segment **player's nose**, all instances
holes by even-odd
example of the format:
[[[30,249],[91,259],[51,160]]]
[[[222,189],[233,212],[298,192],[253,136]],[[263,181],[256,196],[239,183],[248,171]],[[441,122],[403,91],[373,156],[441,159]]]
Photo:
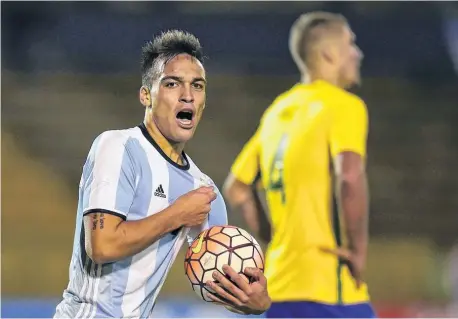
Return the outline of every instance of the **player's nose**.
[[[180,98],[180,102],[185,103],[193,103],[194,101],[194,96],[191,88],[187,86],[184,86],[182,90]]]

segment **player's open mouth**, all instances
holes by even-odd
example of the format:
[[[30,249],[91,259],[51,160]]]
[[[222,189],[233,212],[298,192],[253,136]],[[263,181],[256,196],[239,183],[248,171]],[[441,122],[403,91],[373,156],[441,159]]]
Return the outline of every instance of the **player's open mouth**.
[[[176,116],[177,122],[180,127],[184,129],[189,129],[193,128],[194,124],[193,117],[194,119],[194,110],[190,109],[184,109],[178,112]]]

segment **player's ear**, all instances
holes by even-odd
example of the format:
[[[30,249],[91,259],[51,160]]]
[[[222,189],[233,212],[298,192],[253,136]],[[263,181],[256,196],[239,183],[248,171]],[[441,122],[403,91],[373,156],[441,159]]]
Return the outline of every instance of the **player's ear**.
[[[336,63],[339,59],[339,54],[340,54],[338,46],[333,42],[329,41],[329,42],[323,44],[322,49],[321,47],[323,57],[327,62],[332,64]]]
[[[146,107],[151,107],[152,103],[151,97],[151,93],[149,88],[145,86],[142,86],[140,89],[139,94],[139,98],[142,105]]]
[[[321,48],[321,54],[325,61],[326,61],[329,63],[333,63],[334,61],[334,53],[331,46],[327,45]]]

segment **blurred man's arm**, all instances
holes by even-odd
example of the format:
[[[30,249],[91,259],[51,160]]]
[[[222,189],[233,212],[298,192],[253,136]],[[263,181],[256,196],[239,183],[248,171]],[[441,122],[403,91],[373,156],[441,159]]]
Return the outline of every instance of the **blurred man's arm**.
[[[232,165],[231,170],[223,186],[223,193],[228,203],[230,210],[242,214],[250,230],[265,242],[270,242],[270,227],[261,227],[268,222],[256,187],[256,183],[260,175],[259,156],[259,140],[257,132],[247,143]]]
[[[270,228],[266,227],[267,219],[255,184],[251,185],[248,185],[239,180],[231,173],[230,173],[225,182],[224,187],[224,194],[232,211],[242,214],[251,232],[255,234],[261,239],[267,243],[270,241]]]
[[[364,268],[367,255],[368,239],[368,205],[369,199],[365,166],[367,134],[368,130],[368,123],[366,107],[362,101],[347,106],[344,111],[334,114],[333,121],[331,127],[330,142],[331,154],[333,159],[338,205],[343,216],[347,241],[348,239],[348,252],[341,252],[339,255],[345,259],[350,259],[351,270],[358,282],[361,280],[361,273]]]
[[[348,249],[360,258],[365,260],[367,255],[368,237],[368,201],[369,201],[366,175],[364,167],[364,162],[360,155],[352,152],[343,152],[338,155],[335,161],[336,173],[336,184],[337,196],[340,208],[343,214],[345,228],[348,241]]]

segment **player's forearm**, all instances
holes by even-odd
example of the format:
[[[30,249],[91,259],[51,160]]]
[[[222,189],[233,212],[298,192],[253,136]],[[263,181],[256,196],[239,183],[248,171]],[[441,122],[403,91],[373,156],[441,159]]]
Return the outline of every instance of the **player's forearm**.
[[[353,178],[341,178],[339,187],[340,193],[341,207],[343,211],[346,232],[349,248],[355,253],[361,256],[366,256],[368,243],[368,199],[367,182],[365,173],[362,173]]]
[[[231,211],[235,211],[243,216],[250,230],[251,231],[257,234],[260,228],[258,219],[257,218],[257,212],[255,204],[252,197],[250,185],[243,183],[230,174],[226,180],[223,187],[223,193],[226,200],[230,207]]]
[[[254,186],[247,185],[230,177],[226,182],[223,191],[230,208],[232,211],[242,215],[248,226],[249,230],[261,238],[264,242],[270,242],[270,234],[263,230],[261,226],[260,216],[264,215],[263,209],[259,199],[254,189]]]
[[[164,235],[175,230],[182,226],[178,217],[178,213],[174,207],[170,206],[162,211],[143,219],[135,221],[122,221],[109,232],[108,228],[106,232],[101,231],[96,234],[92,233],[92,237],[90,251],[90,257],[97,263],[104,263],[117,261],[133,255],[145,249],[161,238]]]
[[[245,201],[231,205],[232,210],[237,212],[242,215],[250,230],[252,232],[259,235],[260,229],[260,225],[258,217],[257,219],[258,214],[259,214],[253,198],[249,196]]]
[[[270,232],[264,228],[268,227],[261,227],[261,223],[260,218],[264,213],[261,205],[255,194],[253,195],[245,200],[245,201],[238,204],[231,205],[231,209],[236,212],[242,215],[244,219],[247,224],[250,231],[252,232],[264,241],[268,243],[270,240]]]
[[[256,220],[258,224],[258,229],[259,229],[257,233],[262,240],[266,243],[269,243],[271,240],[271,226],[266,213],[263,205],[258,191],[255,185],[252,186],[252,191],[253,205],[255,206]]]
[[[142,220],[122,222],[117,229],[117,234],[119,239],[118,242],[119,258],[123,258],[138,253],[157,241],[166,234],[175,230],[182,226],[179,221],[175,207],[171,206],[164,210]]]

